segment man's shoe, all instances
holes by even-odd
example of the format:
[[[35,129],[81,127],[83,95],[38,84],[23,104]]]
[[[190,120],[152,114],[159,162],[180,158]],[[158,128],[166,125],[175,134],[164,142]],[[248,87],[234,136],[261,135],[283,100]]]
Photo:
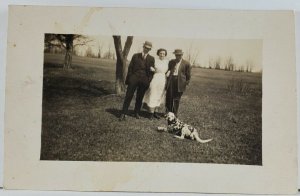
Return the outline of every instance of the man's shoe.
[[[141,118],[138,113],[135,113],[134,117],[137,119],[140,119]]]
[[[119,121],[125,121],[126,119],[126,115],[125,114],[121,114],[120,119],[119,117]]]
[[[160,119],[160,115],[158,113],[154,113],[154,115],[153,116],[158,119]]]
[[[154,114],[152,113],[150,113],[149,120],[153,120],[154,118]]]

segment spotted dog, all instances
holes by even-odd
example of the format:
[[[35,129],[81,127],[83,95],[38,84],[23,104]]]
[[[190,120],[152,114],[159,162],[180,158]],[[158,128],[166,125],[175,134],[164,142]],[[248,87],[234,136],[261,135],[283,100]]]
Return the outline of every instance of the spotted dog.
[[[184,123],[177,118],[176,117],[173,112],[170,112],[165,115],[165,116],[168,123],[167,129],[166,127],[158,127],[158,131],[165,131],[175,135],[173,136],[180,139],[188,138],[197,141],[201,143],[206,143],[212,141],[212,139],[210,139],[204,140],[200,138],[197,129],[192,126],[185,123]]]

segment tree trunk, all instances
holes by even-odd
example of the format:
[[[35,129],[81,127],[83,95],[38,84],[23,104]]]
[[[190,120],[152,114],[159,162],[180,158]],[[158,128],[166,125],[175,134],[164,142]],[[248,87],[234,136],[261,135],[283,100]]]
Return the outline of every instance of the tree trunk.
[[[66,50],[64,62],[64,68],[68,69],[71,68],[72,62],[73,47],[73,43],[74,35],[72,34],[67,34],[65,38]]]
[[[130,48],[132,44],[133,36],[128,36],[126,41],[125,43],[124,50],[122,50],[121,37],[122,36],[113,36],[116,54],[117,59],[116,64],[116,78],[115,89],[117,94],[119,95],[125,92],[126,88],[125,86],[125,82],[127,71],[127,65],[126,61]]]

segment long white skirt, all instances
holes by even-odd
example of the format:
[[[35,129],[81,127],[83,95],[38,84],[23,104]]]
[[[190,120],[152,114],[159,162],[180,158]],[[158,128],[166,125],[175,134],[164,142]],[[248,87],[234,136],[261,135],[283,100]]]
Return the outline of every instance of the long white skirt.
[[[165,101],[165,87],[166,81],[165,74],[163,73],[155,73],[149,87],[144,96],[143,101],[147,106],[147,107],[152,108],[158,107],[164,103]]]

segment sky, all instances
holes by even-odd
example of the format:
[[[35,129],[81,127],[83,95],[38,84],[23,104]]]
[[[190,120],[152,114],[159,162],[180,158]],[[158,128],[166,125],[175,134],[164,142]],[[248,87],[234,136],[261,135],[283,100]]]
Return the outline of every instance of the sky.
[[[204,67],[209,67],[209,61],[219,58],[221,59],[221,64],[230,57],[233,59],[233,63],[238,67],[241,66],[245,66],[247,62],[251,62],[253,65],[253,72],[262,71],[262,40],[256,39],[202,39],[180,38],[152,37],[136,37],[135,35],[128,57],[129,61],[134,53],[142,51],[143,44],[146,40],[152,42],[153,46],[152,50],[148,53],[157,58],[156,51],[160,48],[165,48],[168,52],[167,59],[173,59],[174,57],[173,53],[174,49],[182,49],[184,53],[183,59],[187,59],[188,54],[194,57],[196,65]],[[98,35],[96,36],[90,36],[88,37],[94,41],[88,43],[94,53],[97,53],[99,45],[102,47],[102,51],[108,51],[109,47],[114,52],[114,47],[113,40],[112,36],[106,36]],[[121,36],[123,47],[126,40],[126,36]],[[82,55],[86,49],[84,46],[81,50]]]

